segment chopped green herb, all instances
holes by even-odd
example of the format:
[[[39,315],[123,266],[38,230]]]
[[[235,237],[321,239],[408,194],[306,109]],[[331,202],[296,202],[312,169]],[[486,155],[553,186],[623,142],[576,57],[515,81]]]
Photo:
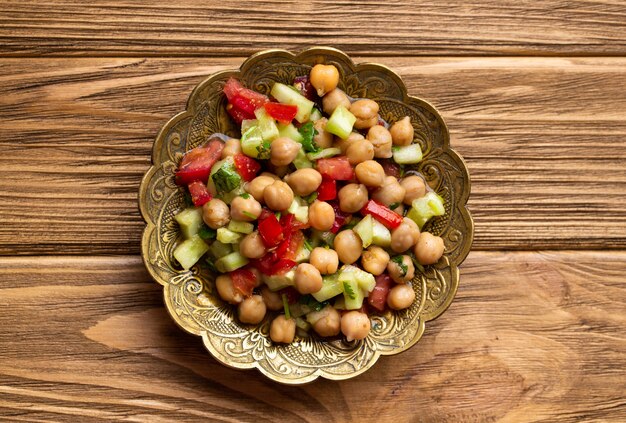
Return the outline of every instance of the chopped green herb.
[[[233,164],[229,162],[227,162],[218,169],[211,177],[215,185],[216,189],[220,194],[224,194],[230,192],[241,185],[241,177],[237,172]]]
[[[279,211],[275,212],[275,215],[276,219],[280,221],[281,217],[281,212],[277,212]]]
[[[392,148],[392,152],[395,152],[400,150],[400,147],[398,146],[393,146]]]
[[[198,234],[201,238],[205,240],[210,239],[215,239],[217,235],[217,231],[205,225],[203,225],[199,230]]]
[[[313,192],[313,193],[303,198],[308,204],[312,204],[317,198],[318,197],[318,193],[317,192]]]
[[[404,177],[405,173],[405,169],[403,165],[400,165],[400,176],[401,178]]]
[[[413,255],[410,256],[416,269],[420,270],[423,274],[425,272],[425,268],[419,263]]]
[[[350,299],[354,300],[356,299],[356,295],[353,289],[348,282],[343,282],[344,292]]]
[[[393,262],[397,264],[400,268],[402,272],[401,276],[403,277],[407,275],[408,270],[408,266],[404,263],[403,256],[395,256],[390,260]]]
[[[268,140],[264,140],[262,143],[257,146],[257,150],[258,154],[257,158],[260,159],[269,159],[270,157],[271,142]]]
[[[394,209],[398,207],[398,205],[399,207],[401,203],[393,203],[389,205],[389,208],[393,210]]]
[[[312,251],[313,247],[312,246],[308,240],[305,240],[304,242],[304,246],[308,251]]]
[[[311,295],[307,294],[300,297],[299,302],[299,303],[306,306],[312,310],[310,311],[319,311],[325,307],[327,304],[328,306],[328,301],[319,302]]]
[[[255,215],[248,211],[244,210],[243,212],[242,210],[242,215],[243,214],[247,217],[252,219],[256,219],[257,217]]]
[[[314,140],[313,141],[314,136],[318,134],[317,130],[313,126],[313,122],[309,121],[300,127],[299,131],[303,138],[302,143],[305,152],[309,153],[313,153],[318,151],[321,149],[317,145]]]
[[[285,317],[289,320],[291,317],[290,310],[286,294],[282,294],[282,300],[285,313]]]
[[[245,199],[249,199],[250,198],[250,194],[246,192],[243,193],[239,195],[241,196],[241,197]]]

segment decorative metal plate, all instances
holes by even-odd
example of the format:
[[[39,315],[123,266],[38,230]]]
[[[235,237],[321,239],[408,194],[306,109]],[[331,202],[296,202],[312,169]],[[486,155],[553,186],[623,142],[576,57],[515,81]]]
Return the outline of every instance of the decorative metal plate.
[[[296,55],[284,50],[270,50],[253,55],[242,64],[240,69],[220,72],[211,76],[198,85],[190,95],[185,111],[175,116],[162,128],[155,141],[152,154],[153,165],[145,175],[140,188],[139,202],[142,215],[147,224],[142,239],[142,256],[149,273],[163,287],[166,307],[175,322],[187,332],[201,336],[206,347],[217,360],[226,365],[241,369],[257,368],[268,377],[281,383],[296,384],[306,383],[320,377],[337,380],[350,378],[362,373],[375,364],[379,356],[397,354],[414,345],[423,334],[426,322],[436,318],[450,305],[457,290],[459,279],[458,266],[469,252],[473,237],[473,223],[466,206],[470,191],[470,181],[467,169],[461,157],[450,148],[448,130],[439,113],[426,101],[408,95],[401,78],[385,66],[367,63],[355,65],[345,53],[331,48],[311,48]],[[349,96],[371,98],[379,103],[381,116],[390,122],[408,114],[415,129],[415,135],[424,153],[424,160],[415,168],[426,177],[428,184],[444,197],[446,214],[428,223],[425,229],[444,238],[445,254],[438,264],[427,267],[425,273],[416,272],[413,286],[417,295],[415,303],[407,310],[373,315],[371,334],[363,341],[324,340],[314,336],[297,340],[289,345],[275,345],[269,338],[269,317],[257,326],[240,324],[235,316],[233,307],[220,301],[213,284],[213,275],[202,265],[185,272],[175,264],[172,253],[181,236],[173,216],[184,207],[183,191],[174,184],[174,171],[184,152],[204,143],[210,135],[217,132],[239,138],[239,129],[230,119],[225,110],[226,101],[221,89],[230,76],[238,78],[245,86],[267,94],[274,82],[291,83],[296,76],[307,75],[311,67],[317,63],[334,64],[340,71],[340,86]]]

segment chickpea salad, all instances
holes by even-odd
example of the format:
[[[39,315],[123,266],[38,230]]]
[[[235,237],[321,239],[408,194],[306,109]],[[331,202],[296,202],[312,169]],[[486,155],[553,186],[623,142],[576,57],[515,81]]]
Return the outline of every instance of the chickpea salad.
[[[175,248],[173,256],[185,271],[197,264],[209,266],[217,275],[215,285],[220,298],[237,307],[238,320],[245,324],[259,324],[269,312],[274,312],[269,334],[273,342],[290,343],[313,332],[322,337],[344,336],[348,341],[364,339],[371,330],[369,314],[409,308],[416,298],[411,283],[417,269],[437,263],[445,251],[443,239],[422,230],[428,219],[445,214],[443,199],[430,188],[421,176],[407,167],[422,161],[421,146],[414,141],[414,128],[409,116],[397,116],[394,122],[381,120],[378,103],[370,99],[353,99],[338,87],[339,73],[335,66],[318,64],[307,75],[295,78],[292,86],[275,82],[268,96],[244,87],[233,77],[224,86],[227,113],[242,128],[240,140],[214,133],[205,145],[192,149],[185,154],[175,174],[176,183],[185,189],[188,206],[176,215],[183,239]]]

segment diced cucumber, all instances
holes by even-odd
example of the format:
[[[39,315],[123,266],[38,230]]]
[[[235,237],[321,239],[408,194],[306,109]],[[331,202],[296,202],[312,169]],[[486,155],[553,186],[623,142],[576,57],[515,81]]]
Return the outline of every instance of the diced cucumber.
[[[301,142],[303,138],[298,130],[292,123],[286,124],[279,123],[277,126],[279,133],[279,137],[286,137],[291,139],[297,142]]]
[[[344,106],[338,106],[333,112],[331,116],[326,125],[326,131],[338,136],[343,139],[345,139],[349,136],[352,131],[353,126],[357,118]]]
[[[445,215],[445,210],[443,198],[438,195],[435,192],[431,191],[424,196],[413,201],[411,209],[407,212],[407,217],[413,220],[419,227],[421,229],[431,217]]]
[[[247,192],[245,190],[242,185],[241,185],[229,192],[220,196],[220,197],[223,201],[229,205],[234,199],[235,198]]]
[[[324,244],[329,245],[332,249],[334,241],[335,235],[329,231],[320,231],[316,229],[311,230],[312,235],[311,239],[314,246],[319,246]]]
[[[258,120],[256,119],[244,119],[241,124],[241,134],[244,134],[249,129],[254,126],[258,126]]]
[[[242,185],[242,179],[235,167],[232,159],[230,160],[225,159],[219,168],[215,172],[211,174],[211,179],[214,183],[217,194],[222,195],[230,192],[236,189]]]
[[[290,305],[290,312],[292,317],[296,318],[304,315],[307,314],[313,310],[306,304],[303,304],[298,302]]]
[[[313,163],[309,159],[303,148],[301,148],[293,162],[294,166],[298,169],[308,168],[312,168],[313,167]]]
[[[263,107],[256,109],[255,114],[258,122],[258,126],[261,131],[263,140],[266,141],[270,141],[278,137],[279,133],[275,120],[270,116],[267,113]]]
[[[304,246],[302,246],[298,252],[296,256],[294,261],[298,262],[296,263],[308,262],[310,257],[311,251],[309,250]]]
[[[355,280],[359,289],[363,291],[364,293],[371,292],[374,288],[376,284],[375,278],[372,274],[357,267],[352,265],[346,265],[341,268],[340,273],[339,279],[343,282],[353,280]]]
[[[230,230],[227,228],[223,227],[218,229],[217,230],[217,240],[225,244],[233,244],[238,243],[242,240],[242,235],[236,232]]]
[[[325,149],[319,150],[318,152],[308,153],[307,152],[306,157],[310,160],[317,160],[319,159],[332,157],[341,154],[341,149],[337,148],[327,148]]]
[[[189,239],[198,233],[203,224],[202,213],[202,207],[189,207],[176,214],[174,218],[178,223],[180,227],[182,233],[185,239]]]
[[[364,299],[364,295],[357,281],[356,272],[343,270],[339,274],[338,281],[342,284],[346,310],[353,310],[361,308]]]
[[[228,229],[233,232],[235,232],[243,234],[249,234],[253,232],[254,230],[254,226],[252,223],[248,222],[231,220],[228,225]]]
[[[311,294],[318,302],[322,302],[334,297],[342,293],[343,291],[343,284],[339,280],[339,276],[336,272],[335,274],[323,277],[323,286],[318,292]]]
[[[243,153],[250,157],[261,159],[269,159],[270,155],[270,145],[269,141],[263,140],[263,135],[260,128],[257,126],[253,126],[246,131],[242,136],[241,141],[241,145]]]
[[[301,205],[302,200],[295,197],[287,211],[292,214],[293,214],[296,219],[297,220],[303,223],[308,223],[308,205]]]
[[[422,159],[422,152],[421,148],[419,144],[411,144],[406,146],[393,147],[393,158],[396,163],[401,164],[414,164],[419,163]]]
[[[311,326],[311,324],[309,323],[304,319],[300,317],[296,317],[295,321],[296,323],[296,327],[306,332],[306,331],[310,330]]]
[[[376,219],[372,219],[373,231],[372,244],[380,246],[384,248],[389,247],[391,242],[391,233],[388,228],[387,228],[381,223]]]
[[[323,117],[321,111],[318,109],[314,107],[311,113],[309,120],[314,122],[322,118]]]
[[[288,86],[281,83],[275,83],[272,88],[270,93],[278,102],[297,106],[298,110],[295,117],[298,122],[303,123],[309,120],[314,104],[314,103],[303,96],[298,92]]]
[[[277,275],[262,275],[262,280],[268,287],[272,291],[277,291],[286,287],[295,285],[295,269],[291,269],[291,270],[283,274]]]
[[[233,271],[246,265],[249,261],[246,257],[242,256],[239,252],[233,252],[221,258],[215,262],[215,266],[219,272],[224,273]]]
[[[226,244],[216,240],[210,245],[209,251],[215,259],[219,259],[233,252],[233,248],[231,244]]]
[[[189,270],[193,265],[197,263],[204,254],[209,250],[209,247],[197,234],[186,240],[176,247],[173,253],[174,258],[176,259],[185,270]]]
[[[372,216],[368,214],[358,223],[353,227],[353,231],[358,234],[362,242],[363,249],[371,245],[373,238],[373,222]]]

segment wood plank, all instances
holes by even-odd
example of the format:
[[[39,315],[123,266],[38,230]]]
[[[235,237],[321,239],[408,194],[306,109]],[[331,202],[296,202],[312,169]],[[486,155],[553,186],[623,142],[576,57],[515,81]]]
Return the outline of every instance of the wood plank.
[[[435,2],[393,1],[343,1],[339,3],[316,0],[303,3],[283,0],[230,2],[187,0],[176,2],[139,3],[130,1],[84,3],[79,0],[27,1],[3,0],[0,4],[0,55],[19,56],[59,55],[64,56],[193,56],[206,57],[248,55],[259,50],[278,47],[300,50],[309,46],[330,44],[353,54],[368,55],[623,55],[626,51],[626,4],[609,0],[582,0],[563,2],[559,0],[504,2],[494,0]]]
[[[469,205],[476,221],[475,249],[586,249],[626,248],[626,93],[626,58],[589,59],[519,58],[456,59],[380,58],[375,60],[395,68],[405,79],[410,92],[427,99],[440,109],[450,128],[453,146],[465,157],[472,177],[472,194]],[[151,144],[157,132],[169,117],[182,110],[192,88],[208,74],[240,64],[242,59],[145,59],[104,58],[98,59],[0,59],[0,129],[3,151],[0,162],[0,254],[138,253],[143,224],[137,209],[136,197],[141,177],[149,166]]]
[[[450,309],[439,319],[428,325],[423,339],[409,351],[396,357],[384,357],[372,369],[356,379],[342,382],[317,381],[302,387],[286,387],[272,383],[255,371],[236,371],[223,367],[208,356],[199,339],[182,333],[166,316],[159,286],[151,281],[138,257],[64,257],[0,258],[0,305],[5,312],[0,314],[0,415],[6,419],[73,421],[111,420],[192,421],[204,418],[213,421],[391,421],[457,422],[462,421],[625,421],[626,365],[624,327],[626,323],[626,252],[565,252],[472,252],[463,266],[459,292]]]

